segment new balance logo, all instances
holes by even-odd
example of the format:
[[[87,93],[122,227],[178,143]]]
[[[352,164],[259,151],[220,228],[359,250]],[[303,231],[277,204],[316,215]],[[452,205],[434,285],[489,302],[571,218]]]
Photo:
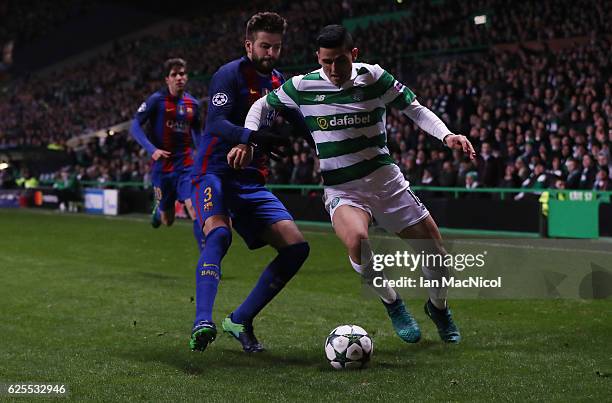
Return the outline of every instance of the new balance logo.
[[[325,99],[325,95],[316,95],[314,99],[315,102],[323,102]]]

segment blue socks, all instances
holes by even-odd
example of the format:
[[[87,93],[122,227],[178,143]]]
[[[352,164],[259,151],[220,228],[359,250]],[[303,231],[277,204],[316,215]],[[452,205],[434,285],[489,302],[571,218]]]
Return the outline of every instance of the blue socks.
[[[221,261],[227,252],[232,240],[232,234],[229,228],[222,226],[216,228],[209,232],[205,239],[205,244],[201,252],[196,271],[196,315],[195,324],[203,320],[212,321],[212,312],[220,278],[220,269]]]
[[[193,220],[193,229],[194,237],[196,241],[198,248],[199,252],[201,253],[203,249],[204,245],[204,236],[202,228],[200,225],[198,220]]]
[[[310,248],[307,242],[294,244],[281,249],[276,257],[266,268],[261,275],[257,283],[251,292],[245,300],[232,314],[231,318],[234,323],[240,323],[244,324],[251,323],[253,319],[281,290],[285,285],[298,271],[308,256]]]

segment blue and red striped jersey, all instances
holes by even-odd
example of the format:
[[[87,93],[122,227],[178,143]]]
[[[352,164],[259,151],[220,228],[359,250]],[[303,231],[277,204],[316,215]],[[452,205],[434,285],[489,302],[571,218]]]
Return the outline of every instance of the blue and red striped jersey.
[[[192,171],[192,176],[197,177],[207,173],[226,174],[231,172],[235,175],[256,178],[264,182],[268,174],[267,156],[256,151],[253,160],[250,166],[240,171],[233,170],[227,163],[227,154],[234,145],[247,143],[251,131],[243,127],[248,112],[252,104],[284,83],[284,77],[274,69],[271,74],[265,75],[257,72],[253,63],[247,56],[243,57],[223,65],[212,77],[209,88],[209,100],[208,111],[204,133],[198,145],[197,159]],[[267,119],[268,126],[272,124],[276,116],[275,112],[271,112]]]
[[[161,158],[153,163],[153,172],[180,172],[191,168],[194,163],[193,155],[196,139],[200,138],[202,127],[199,103],[195,98],[186,92],[180,98],[170,94],[167,88],[156,92],[140,105],[131,126],[131,131],[136,140],[151,154],[158,148],[172,153],[170,158]]]

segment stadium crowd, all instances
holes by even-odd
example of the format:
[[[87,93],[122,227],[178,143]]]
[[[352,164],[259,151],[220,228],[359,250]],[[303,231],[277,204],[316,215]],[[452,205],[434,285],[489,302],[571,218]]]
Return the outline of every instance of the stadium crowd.
[[[511,3],[505,0],[471,0],[438,5],[428,1],[412,3],[401,9],[411,13],[395,21],[376,22],[355,31],[355,38],[364,60],[380,63],[416,92],[419,101],[441,116],[453,131],[468,135],[481,155],[474,164],[436,144],[397,111],[390,111],[387,120],[389,149],[412,184],[471,187],[565,187],[575,189],[610,189],[612,126],[611,74],[607,18],[612,6],[603,0],[553,1]],[[23,77],[14,79],[0,96],[0,148],[54,144],[69,151],[75,163],[69,170],[80,178],[102,181],[147,180],[148,158],[125,132],[71,150],[65,142],[75,135],[104,128],[131,118],[138,104],[161,85],[161,60],[178,54],[190,62],[189,92],[200,99],[206,96],[206,79],[218,66],[242,53],[243,22],[264,3],[259,1],[245,8],[230,8],[225,16],[201,16],[161,34],[130,41],[118,41],[110,52],[86,63],[70,66],[44,77]],[[395,1],[383,7],[362,0],[289,2],[277,0],[265,3],[285,16],[290,22],[283,65],[313,64],[313,38],[320,27],[344,17],[401,10]],[[282,163],[271,163],[271,183],[319,184],[316,156],[306,142],[298,138]],[[590,35],[590,42],[565,50],[536,52],[523,48],[517,53],[494,51],[492,44]],[[414,52],[484,46],[487,51],[454,56],[412,59],[400,57]],[[483,26],[474,24],[471,15],[489,10],[490,21]]]
[[[593,33],[603,34],[611,32],[606,16],[612,15],[612,3],[599,0],[567,0],[549,1],[470,0],[466,1],[446,2],[441,5],[436,5],[431,2],[414,2],[410,10],[412,14],[410,18],[404,18],[390,25],[387,21],[375,22],[366,27],[357,29],[355,35],[363,53],[386,65],[395,65],[398,55],[444,49],[467,49],[505,43],[510,43],[584,36]],[[474,24],[474,18],[477,14],[485,15],[487,19],[486,24]]]
[[[10,40],[22,44],[27,44],[48,34],[65,22],[73,18],[76,18],[92,8],[97,1],[95,0],[40,0],[33,2],[24,2],[20,0],[5,0],[0,3],[0,20],[2,23],[0,26],[0,44]]]

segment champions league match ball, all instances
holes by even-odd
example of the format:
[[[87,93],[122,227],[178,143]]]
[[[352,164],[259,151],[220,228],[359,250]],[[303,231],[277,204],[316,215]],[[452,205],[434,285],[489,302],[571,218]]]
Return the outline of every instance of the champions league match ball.
[[[373,352],[373,341],[367,333],[362,327],[355,325],[341,325],[332,330],[325,342],[325,351],[326,357],[333,368],[338,369],[355,369],[364,368],[367,364],[371,357]]]

